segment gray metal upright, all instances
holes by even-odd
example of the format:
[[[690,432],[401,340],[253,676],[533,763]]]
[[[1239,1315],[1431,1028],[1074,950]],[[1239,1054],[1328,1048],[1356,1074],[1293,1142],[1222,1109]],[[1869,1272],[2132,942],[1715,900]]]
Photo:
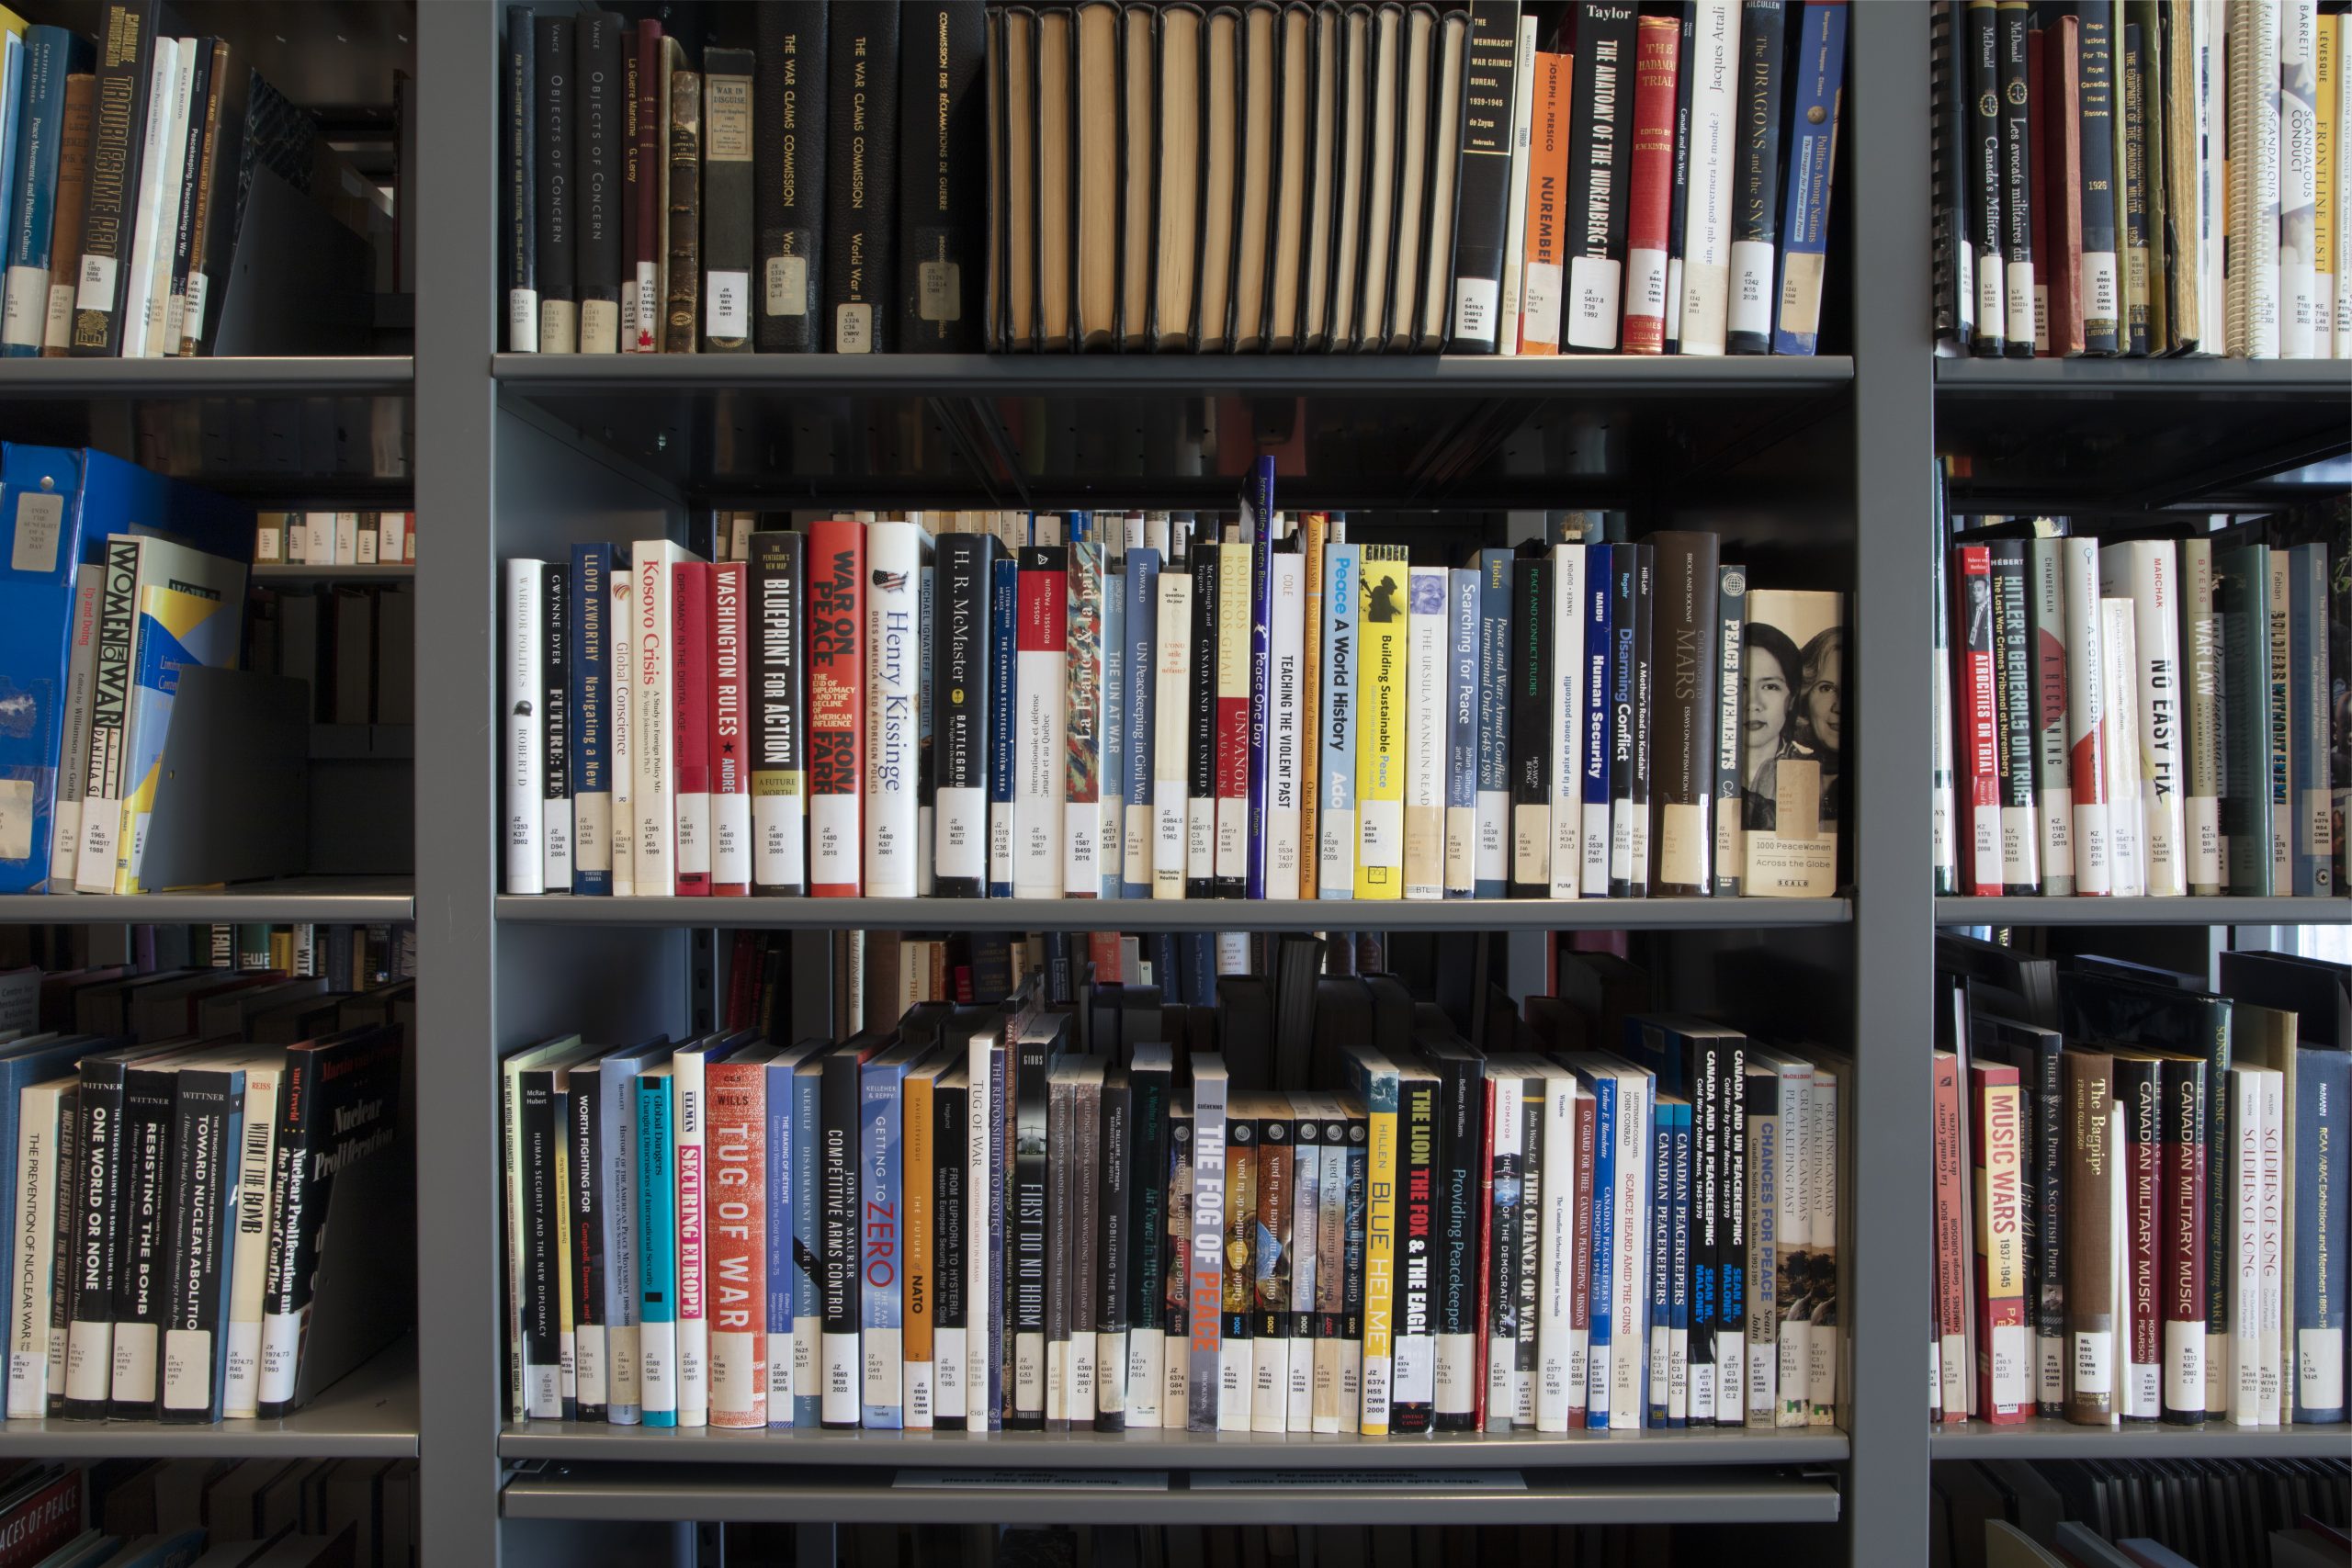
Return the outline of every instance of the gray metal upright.
[[[1854,1565],[1928,1562],[1929,1458],[1922,1341],[1929,1309],[1930,1080],[1928,1067],[1933,918],[1929,793],[1921,787],[1929,753],[1931,653],[1925,629],[1933,548],[1929,521],[1935,367],[1929,309],[1928,6],[1892,3],[1855,6],[1850,34],[1853,239],[1857,548],[1854,638],[1848,672],[1859,714],[1861,757],[1854,783],[1856,1136],[1849,1171],[1855,1244],[1845,1320],[1852,1348],[1851,1454],[1845,1506]]]
[[[419,949],[418,1359],[423,1562],[484,1564],[496,1561],[499,1470],[494,1443],[506,1396],[499,1305],[498,1118],[492,1031],[496,838],[496,574],[492,529],[495,389],[487,369],[495,337],[497,84],[495,12],[483,0],[438,0],[418,6],[418,76],[426,92],[417,144],[428,196],[419,209],[415,402],[416,511],[433,531],[418,566],[416,833],[416,919]]]

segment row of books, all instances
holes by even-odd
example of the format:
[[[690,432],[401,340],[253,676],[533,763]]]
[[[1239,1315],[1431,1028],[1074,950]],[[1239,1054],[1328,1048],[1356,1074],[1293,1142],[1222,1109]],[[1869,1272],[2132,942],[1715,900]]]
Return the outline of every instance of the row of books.
[[[2125,1458],[2094,1461],[1958,1461],[1932,1467],[1936,1560],[1965,1568],[2196,1568],[2264,1564],[2270,1568],[2338,1568],[2352,1551],[2352,1461],[2317,1456],[2306,1460]]]
[[[981,6],[953,0],[762,0],[757,6],[704,6],[713,40],[698,61],[653,17],[632,23],[610,11],[509,11],[503,60],[506,345],[514,352],[640,353],[978,351],[985,204]]]
[[[1939,936],[1934,1123],[1937,1414],[1942,1421],[2021,1422],[2038,1414],[2086,1425],[2224,1421],[2238,1427],[2345,1422],[2346,1247],[2352,1244],[2344,1145],[2352,1075],[2352,969],[2322,961],[2252,952],[2222,953],[2218,993],[2193,976],[2086,955],[2065,969],[1955,935]]]
[[[415,928],[405,922],[335,925],[254,923],[93,925],[85,923],[11,924],[0,928],[0,997],[10,996],[7,987],[31,985],[24,976],[40,972],[120,967],[141,974],[197,966],[249,971],[276,970],[296,978],[323,977],[330,990],[347,993],[416,975]],[[0,1023],[21,1020],[0,1002]]]
[[[1453,568],[1415,564],[1403,546],[1350,544],[1340,513],[1279,514],[1261,503],[1234,523],[1165,513],[926,513],[752,534],[750,562],[704,563],[667,540],[575,547],[571,563],[519,558],[505,563],[505,888],[512,893],[1386,898],[1827,895],[1837,884],[1843,604],[1837,592],[1753,589],[1708,532],[1484,549]]]
[[[258,513],[253,559],[256,565],[358,566],[415,564],[414,515],[413,512],[265,512]]]
[[[1814,354],[1817,341],[1847,30],[1845,0],[1706,0],[1664,6],[1579,0],[1550,21],[1514,0],[1472,0],[1468,5],[1089,4],[1001,9],[989,17],[989,346],[1012,351],[1338,352]]]
[[[1209,1568],[1228,1563],[1256,1568],[1690,1568],[1711,1561],[1737,1528],[1664,1524],[1386,1525],[1231,1524],[1207,1517],[1193,1523],[1066,1525],[1031,1517],[977,1529],[953,1525],[884,1523],[837,1527],[829,1568],[1012,1568],[1017,1564],[1072,1564],[1076,1568]],[[737,1524],[723,1526],[724,1550],[762,1562],[777,1560],[791,1527]],[[1295,1483],[1302,1477],[1290,1471],[1234,1469],[1190,1472],[1191,1486],[1253,1490]],[[1813,1562],[1747,1530],[1739,1539],[1759,1548],[1746,1554],[1755,1568],[1808,1568]],[[1487,1472],[1513,1486],[1524,1483],[1521,1472]]]
[[[283,972],[204,969],[138,974],[102,969],[39,976],[32,1018],[0,1044],[0,1193],[7,1201],[8,1324],[7,1416],[216,1422],[229,1416],[284,1416],[297,1404],[330,1198],[337,1173],[391,1150],[399,1135],[405,1041],[413,1026],[413,984],[343,993]]]
[[[2257,0],[2224,6],[2183,0],[2090,0],[2031,7],[2012,0],[1939,0],[1934,19],[1935,325],[1942,352],[2011,357],[2199,354],[2259,358],[2352,358],[2352,18],[2309,0]]]
[[[1326,1091],[1276,1071],[1273,1089],[1240,1088],[1222,1054],[1118,1033],[1098,998],[1092,1040],[1032,986],[993,1008],[927,1003],[847,1039],[776,1046],[754,1030],[614,1048],[564,1036],[514,1054],[503,1066],[510,1391],[514,1416],[669,1427],[1243,1430],[1294,1435],[1828,1425],[1845,1359],[1836,1313],[1844,1066],[1829,1052],[1773,1050],[1701,1019],[1650,1014],[1626,1023],[1623,1052],[1479,1051],[1434,1006],[1386,1005],[1402,988],[1348,979],[1373,999],[1368,1030],[1336,1045]]]
[[[2344,892],[2346,803],[2352,798],[2352,577],[2346,561],[2347,509],[2339,503],[2311,513],[2177,538],[2093,534],[2069,519],[1963,519],[1938,561],[1935,689],[1936,881],[1938,893],[2179,897],[2185,895],[2328,896]]]
[[[410,585],[347,581],[307,586],[277,584],[251,591],[242,669],[300,679],[310,685],[313,716],[319,724],[408,726],[415,723],[416,593]]]
[[[212,352],[245,209],[257,180],[279,178],[306,193],[323,166],[331,180],[340,161],[308,117],[293,107],[253,69],[244,49],[220,36],[174,38],[162,29],[175,20],[160,0],[109,0],[98,11],[98,39],[7,15],[0,28],[0,194],[6,199],[6,310],[0,317],[0,355],[180,357]]]
[[[20,1461],[0,1477],[0,1538],[10,1542],[11,1562],[33,1568],[413,1568],[420,1519],[415,1460],[177,1460],[77,1464]]]

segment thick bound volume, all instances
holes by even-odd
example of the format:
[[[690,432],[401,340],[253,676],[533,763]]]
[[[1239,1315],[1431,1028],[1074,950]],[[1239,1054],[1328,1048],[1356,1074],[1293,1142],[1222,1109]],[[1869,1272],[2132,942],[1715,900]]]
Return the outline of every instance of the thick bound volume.
[[[1451,348],[1457,353],[1487,354],[1498,352],[1498,319],[1512,161],[1511,141],[1520,10],[1518,0],[1472,0],[1466,79],[1463,94],[1455,234]]]
[[[863,858],[861,825],[865,709],[863,688],[865,528],[853,519],[819,520],[808,528],[809,574],[808,600],[809,880],[815,896],[855,897],[861,890]]]
[[[85,209],[82,252],[74,294],[72,352],[76,356],[115,356],[121,344],[130,257],[135,240],[136,195],[141,185],[155,34],[160,6],[158,0],[109,0],[99,41],[96,89],[96,129]]]
[[[810,352],[821,346],[817,303],[822,299],[822,248],[826,177],[828,6],[823,0],[775,0],[756,10],[752,111],[756,286],[754,344],[762,352]]]
[[[705,51],[703,82],[701,350],[711,353],[744,353],[752,349],[752,197],[754,189],[752,77],[754,62],[752,51],[711,49]]]
[[[984,895],[989,875],[988,766],[990,740],[987,695],[990,686],[989,592],[998,544],[992,535],[953,533],[942,536],[936,545],[937,621],[932,652],[937,682],[934,746],[937,752],[935,890],[940,897],[978,897]]]
[[[982,345],[982,292],[987,220],[983,194],[986,96],[981,78],[985,39],[983,8],[966,0],[923,0],[904,9],[901,18],[900,137],[897,348],[910,352],[977,352]]]
[[[2109,1053],[2073,1049],[2064,1052],[2065,1213],[2059,1227],[2064,1247],[2064,1301],[2068,1364],[2065,1391],[2066,1418],[2078,1424],[2108,1426],[2116,1414],[2115,1211],[2120,1138],[2115,1134],[2114,1058]]]
[[[1711,892],[1712,814],[1715,765],[1718,536],[1707,532],[1662,532],[1650,536],[1656,553],[1657,590],[1655,600],[1658,701],[1653,746],[1653,801],[1657,892],[1671,896],[1705,896]]]
[[[504,210],[503,253],[506,295],[506,346],[510,352],[537,352],[539,340],[539,294],[537,286],[537,123],[535,107],[537,20],[529,11],[508,12],[502,73],[506,118],[503,126]]]
[[[2117,55],[2112,0],[2082,0],[2077,8],[2079,169],[2082,244],[2077,294],[2084,325],[2084,352],[2093,355],[2113,355],[2120,350],[2121,291],[2118,253],[2119,190],[2116,129]]]
[[[701,281],[701,214],[702,85],[699,73],[675,69],[670,73],[667,163],[664,269],[667,278],[662,353],[695,353],[700,344],[698,303]],[[664,39],[665,57],[674,40]]]
[[[1933,7],[1930,22],[1930,55],[1933,95],[1930,175],[1933,207],[1933,315],[1937,340],[1964,352],[1973,339],[1975,317],[1973,254],[1967,225],[1967,160],[1969,102],[1965,29],[1957,0],[1943,0]]]
[[[827,346],[836,353],[884,353],[896,348],[892,297],[898,277],[894,263],[900,8],[895,0],[842,0],[830,7],[831,32],[828,41],[829,155],[824,275]]]
[[[1965,178],[1968,202],[1968,236],[1976,287],[1975,332],[1970,348],[1978,356],[1999,356],[2003,351],[2007,321],[2003,278],[2002,212],[2004,183],[1999,37],[1996,0],[1967,0],[1963,28],[1968,105]]]
[[[578,343],[576,219],[577,215],[575,18],[567,16],[536,15],[534,104],[537,113],[535,199],[539,308],[538,347],[544,353],[576,353]]]
[[[622,19],[613,13],[593,10],[582,14],[575,24],[577,51],[574,77],[579,85],[580,129],[576,142],[579,181],[577,266],[579,352],[613,354],[620,349],[621,234],[624,199],[621,178],[621,140],[623,129]]]
[[[1554,563],[1545,556],[1529,555],[1512,560],[1511,649],[1510,670],[1510,784],[1511,804],[1510,897],[1545,897],[1551,890],[1550,771],[1557,762],[1551,755],[1550,717]]]
[[[1569,192],[1566,209],[1568,271],[1564,314],[1563,347],[1577,352],[1615,352],[1619,345],[1635,98],[1636,6],[1628,0],[1585,0],[1577,11],[1573,77],[1573,116],[1568,171]]]
[[[1732,354],[1769,353],[1778,231],[1785,18],[1782,0],[1746,0],[1741,25],[1741,73],[1732,204],[1731,283],[1728,299],[1726,348]]]
[[[756,728],[752,749],[752,892],[764,896],[800,896],[808,890],[804,842],[807,813],[805,681],[807,670],[802,605],[808,584],[804,534],[782,530],[756,532],[751,538],[752,707]]]
[[[1623,351],[1629,353],[1658,353],[1664,349],[1669,304],[1668,248],[1675,194],[1679,70],[1683,22],[1675,17],[1643,17],[1637,30],[1632,145],[1624,165],[1629,179],[1627,258],[1623,310]]]

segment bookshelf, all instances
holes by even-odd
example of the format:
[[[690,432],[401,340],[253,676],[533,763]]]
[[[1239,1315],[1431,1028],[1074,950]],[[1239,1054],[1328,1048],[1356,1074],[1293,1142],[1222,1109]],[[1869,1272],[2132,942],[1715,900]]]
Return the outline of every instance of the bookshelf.
[[[345,1375],[302,1409],[283,1418],[232,1420],[216,1425],[171,1425],[153,1421],[10,1420],[0,1422],[0,1457],[52,1459],[309,1458],[346,1459],[411,1459],[419,1452],[415,1344],[405,1337]]]

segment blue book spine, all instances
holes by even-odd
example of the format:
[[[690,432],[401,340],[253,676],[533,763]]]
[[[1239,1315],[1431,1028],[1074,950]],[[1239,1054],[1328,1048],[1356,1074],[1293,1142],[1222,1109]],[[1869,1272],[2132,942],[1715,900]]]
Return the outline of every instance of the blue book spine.
[[[766,1294],[764,1326],[767,1338],[766,1382],[767,1426],[787,1428],[795,1425],[793,1343],[795,1325],[793,1279],[794,1210],[799,1194],[795,1184],[794,1094],[797,1082],[796,1061],[788,1057],[768,1061],[763,1071],[766,1168],[761,1176],[764,1190],[764,1238]]]
[[[75,69],[88,70],[89,45],[62,28],[40,24],[26,29],[22,102],[17,112],[20,152],[13,181],[8,187],[8,245],[4,316],[0,316],[0,351],[7,357],[39,357],[45,334],[66,76]]]
[[[27,105],[28,39],[24,33],[12,30],[0,39],[0,198],[9,201],[8,213],[13,219],[14,200],[20,179],[23,131]]]
[[[609,581],[614,550],[608,543],[574,545],[571,551],[569,679],[570,758],[573,800],[573,892],[607,897],[612,894],[610,746]]]
[[[604,1315],[607,1342],[608,1378],[607,1423],[616,1425],[638,1425],[642,1412],[639,1393],[642,1247],[639,1076],[644,1063],[667,1055],[666,1042],[640,1049],[614,1054],[603,1059],[596,1076],[603,1123],[598,1210],[605,1256]]]
[[[1645,1347],[1647,1391],[1646,1427],[1666,1427],[1671,1407],[1672,1203],[1674,1156],[1674,1107],[1659,1101],[1653,1106],[1649,1162],[1649,1242],[1648,1327]]]
[[[1480,574],[1476,568],[1455,568],[1448,575],[1449,627],[1447,647],[1446,855],[1445,897],[1467,898],[1476,893],[1476,830],[1479,761]]]
[[[1265,824],[1267,784],[1267,747],[1270,730],[1271,605],[1271,513],[1261,513],[1257,538],[1251,547],[1248,735],[1248,768],[1246,784],[1247,859],[1245,872],[1245,897],[1255,900],[1265,897]]]
[[[2289,553],[2290,604],[2289,619],[2290,785],[2293,806],[2292,877],[2296,896],[2327,896],[2338,891],[2334,883],[2328,746],[2331,704],[2328,667],[2327,545],[2314,543],[2294,546]]]
[[[1692,1207],[1695,1178],[1695,1106],[1679,1103],[1671,1108],[1674,1117],[1671,1172],[1670,1270],[1668,1309],[1669,1327],[1669,1399],[1668,1427],[1679,1428],[1689,1426],[1689,1352],[1691,1307]]]
[[[821,1426],[821,1390],[818,1382],[822,1326],[820,1269],[822,1253],[820,1176],[821,1125],[821,1054],[806,1058],[795,1072],[791,1095],[793,1190],[799,1199],[792,1212],[790,1276],[793,1327],[790,1344],[786,1349],[793,1363],[793,1423],[797,1427],[814,1429]],[[770,1356],[779,1353],[772,1341]]]
[[[1355,795],[1357,687],[1356,644],[1360,547],[1342,543],[1327,547],[1322,680],[1318,830],[1318,897],[1327,899],[1353,898],[1356,847]]]
[[[1510,599],[1512,551],[1503,547],[1488,547],[1478,553],[1479,603],[1475,877],[1476,896],[1481,899],[1504,897],[1508,883],[1510,790],[1509,692],[1511,614]]]
[[[1011,897],[1013,891],[1014,712],[1016,686],[1015,634],[1018,605],[1018,564],[1008,555],[992,563],[989,589],[989,618],[988,802],[989,844],[988,897]]]
[[[17,798],[9,815],[29,820],[30,833],[23,853],[0,859],[0,893],[44,891],[50,872],[77,569],[84,556],[82,490],[83,453],[10,443],[0,448],[0,664],[11,721],[0,727],[0,785]]]
[[[676,1236],[673,1134],[669,1075],[647,1074],[639,1078],[638,1113],[639,1272],[639,1364],[642,1424],[650,1427],[673,1427],[677,1425],[675,1346]]]
[[[1155,668],[1158,625],[1159,558],[1157,549],[1133,548],[1125,556],[1124,632],[1125,728],[1123,795],[1125,805],[1121,828],[1121,891],[1125,898],[1139,899],[1152,897],[1151,848],[1152,781],[1155,760],[1156,689]]]
[[[2295,1188],[2293,1252],[2294,1382],[2291,1421],[2300,1424],[2336,1424],[2346,1420],[2344,1359],[2346,1317],[2347,1160],[2343,1150],[2352,1118],[2347,1116],[2346,1095],[2352,1095],[2352,1055],[2336,1048],[2301,1047],[2295,1052],[2296,1120],[2292,1147]]]
[[[1612,650],[1614,644],[1611,546],[1598,545],[1588,547],[1587,587],[1585,729],[1583,739],[1584,886],[1598,891],[1607,887],[1611,802],[1610,761],[1611,712],[1609,698],[1615,673]]]
[[[897,1430],[902,1428],[902,1359],[901,1095],[907,1058],[894,1052],[865,1066],[861,1074],[858,1253],[861,1286],[862,1426],[868,1429]]]
[[[1102,578],[1100,642],[1100,754],[1097,858],[1100,897],[1114,899],[1123,897],[1124,839],[1126,812],[1126,748],[1128,737],[1125,720],[1127,646],[1125,630],[1126,597],[1124,572],[1110,570],[1107,563]]]
[[[1834,152],[1840,113],[1848,7],[1843,0],[1806,4],[1785,63],[1792,103],[1789,137],[1781,153],[1787,164],[1779,294],[1774,308],[1773,354],[1811,355],[1815,353],[1825,265]]]
[[[1587,1075],[1586,1085],[1595,1098],[1593,1197],[1589,1218],[1592,1234],[1587,1370],[1587,1428],[1607,1429],[1612,1330],[1611,1281],[1616,1239],[1614,1201],[1617,1088],[1615,1079],[1605,1074]]]

